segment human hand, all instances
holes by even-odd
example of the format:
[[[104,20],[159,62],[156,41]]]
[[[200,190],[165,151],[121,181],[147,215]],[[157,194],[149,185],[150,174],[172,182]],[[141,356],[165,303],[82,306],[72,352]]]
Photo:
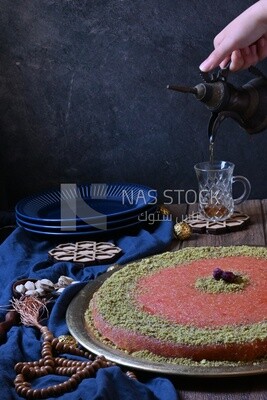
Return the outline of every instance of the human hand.
[[[222,30],[214,39],[214,50],[204,62],[200,65],[200,69],[205,72],[210,71],[220,65],[221,68],[225,67],[230,61],[230,70],[235,71],[248,68],[249,66],[253,65],[267,57],[267,0],[260,0],[241,14]]]

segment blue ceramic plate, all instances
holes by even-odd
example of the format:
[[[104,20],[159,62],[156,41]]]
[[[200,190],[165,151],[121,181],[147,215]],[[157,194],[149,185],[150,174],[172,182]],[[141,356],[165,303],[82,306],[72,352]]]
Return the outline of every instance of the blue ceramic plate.
[[[88,224],[84,222],[79,224],[74,220],[74,224],[70,224],[70,221],[64,221],[64,224],[54,225],[56,224],[50,224],[46,225],[46,223],[33,223],[28,220],[18,216],[20,215],[16,215],[16,220],[19,225],[26,228],[36,230],[52,232],[61,231],[64,229],[65,233],[66,231],[73,232],[73,229],[80,232],[84,231],[97,230],[103,229],[108,230],[115,228],[120,227],[134,223],[143,222],[148,222],[152,223],[155,218],[154,216],[157,210],[157,206],[150,206],[145,209],[142,213],[136,215],[130,216],[126,216],[125,218],[108,221],[106,218],[98,219],[96,223],[88,220]]]
[[[129,229],[135,228],[139,226],[141,227],[144,222],[136,222],[119,227],[114,228],[106,230],[101,229],[91,228],[91,230],[89,226],[88,230],[78,231],[63,231],[61,230],[55,231],[39,229],[35,229],[27,227],[21,223],[17,221],[17,225],[22,228],[28,232],[35,234],[49,236],[91,236],[99,236],[104,234],[117,233],[126,229],[130,233]]]
[[[94,223],[103,220],[103,215],[109,221],[121,219],[139,214],[147,207],[155,205],[157,201],[156,197],[157,195],[156,190],[141,185],[116,183],[114,184],[106,184],[70,185],[65,185],[59,190],[51,191],[28,197],[20,201],[16,206],[16,214],[18,218],[31,223],[48,225],[53,224],[59,225],[63,221]]]

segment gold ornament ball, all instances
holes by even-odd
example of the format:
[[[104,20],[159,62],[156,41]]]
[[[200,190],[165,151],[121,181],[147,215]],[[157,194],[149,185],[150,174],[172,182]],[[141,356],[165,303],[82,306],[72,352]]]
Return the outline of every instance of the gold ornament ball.
[[[60,335],[58,338],[59,341],[63,343],[71,346],[78,347],[78,343],[73,336],[69,335]]]
[[[169,209],[163,205],[161,205],[158,210],[159,213],[166,216],[171,214]]]
[[[176,223],[174,226],[174,234],[177,239],[182,240],[186,240],[190,238],[192,234],[192,229],[190,225],[188,223],[184,222],[179,222],[181,223]]]

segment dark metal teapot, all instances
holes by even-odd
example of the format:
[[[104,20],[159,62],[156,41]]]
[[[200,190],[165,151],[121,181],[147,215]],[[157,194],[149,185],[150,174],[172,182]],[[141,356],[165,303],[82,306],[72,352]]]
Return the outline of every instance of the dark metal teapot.
[[[248,68],[256,77],[243,86],[238,88],[227,81],[229,70],[229,65],[224,69],[220,69],[217,74],[201,73],[204,82],[192,87],[168,85],[168,89],[186,93],[190,93],[194,94],[196,98],[205,104],[212,113],[209,124],[208,131],[210,142],[214,142],[215,136],[222,121],[226,118],[230,117],[237,121],[239,125],[249,133],[252,134],[260,132],[267,128],[267,78],[255,67]]]

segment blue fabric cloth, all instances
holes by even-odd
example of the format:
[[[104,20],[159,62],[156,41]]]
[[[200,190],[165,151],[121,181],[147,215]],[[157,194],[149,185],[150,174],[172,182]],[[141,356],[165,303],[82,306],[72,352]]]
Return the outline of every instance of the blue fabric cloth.
[[[81,282],[70,286],[54,301],[49,306],[50,315],[48,321],[48,326],[55,337],[62,334],[67,334],[68,330],[65,320],[65,312],[71,300],[80,289],[90,280],[105,272],[109,265],[100,265],[80,268],[70,262],[59,262],[53,263],[48,258],[48,251],[60,243],[58,242],[28,235],[23,229],[18,228],[0,245],[0,276],[1,282],[0,307],[0,321],[4,320],[6,310],[4,306],[8,306],[12,297],[12,286],[18,279],[27,278],[48,278],[55,283],[62,274]],[[138,399],[147,400],[177,400],[177,393],[171,382],[165,377],[155,376],[146,381],[136,381],[128,378],[119,366],[115,366],[105,369],[100,369],[95,377],[83,380],[75,391],[67,393],[58,398],[65,400],[81,399],[100,400],[134,400]],[[6,342],[0,345],[0,376],[1,398],[5,400],[20,399],[15,391],[13,383],[15,376],[14,367],[17,362],[26,361],[34,361],[39,359],[41,347],[40,333],[36,328],[21,326],[14,326],[9,330]],[[113,237],[112,241],[123,250],[123,254],[115,263],[124,264],[139,258],[164,251],[172,239],[172,223],[168,221],[163,221],[123,236]],[[63,381],[67,378],[53,375],[49,375],[35,381],[35,387],[44,387]],[[108,237],[100,240],[111,241]],[[65,238],[64,242],[71,242]]]

